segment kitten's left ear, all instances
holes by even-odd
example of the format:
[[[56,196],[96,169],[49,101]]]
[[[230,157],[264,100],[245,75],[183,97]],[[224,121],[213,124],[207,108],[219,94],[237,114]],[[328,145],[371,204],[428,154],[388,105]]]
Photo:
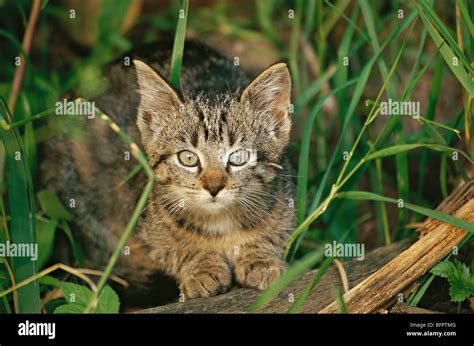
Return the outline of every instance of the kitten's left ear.
[[[151,67],[139,60],[133,60],[137,73],[137,81],[139,89],[140,101],[136,122],[141,134],[145,147],[150,144],[155,134],[159,132],[161,127],[168,122],[173,121],[173,112],[177,110],[181,102],[179,96],[167,82],[155,71]]]
[[[241,98],[242,103],[248,103],[253,111],[257,113],[266,113],[273,117],[279,131],[285,133],[289,133],[291,126],[291,121],[289,111],[291,100],[291,78],[286,63],[278,63],[269,67],[258,76],[252,82],[243,92]]]

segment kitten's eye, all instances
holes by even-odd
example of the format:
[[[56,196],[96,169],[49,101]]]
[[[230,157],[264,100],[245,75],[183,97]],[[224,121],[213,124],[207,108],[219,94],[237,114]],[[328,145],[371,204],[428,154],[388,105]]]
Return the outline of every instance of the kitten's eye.
[[[250,155],[249,151],[239,149],[230,154],[228,162],[232,165],[235,166],[241,166],[245,164],[249,159]]]
[[[182,151],[178,153],[178,158],[180,163],[185,166],[190,167],[194,167],[198,165],[199,163],[199,159],[197,155],[190,151]]]

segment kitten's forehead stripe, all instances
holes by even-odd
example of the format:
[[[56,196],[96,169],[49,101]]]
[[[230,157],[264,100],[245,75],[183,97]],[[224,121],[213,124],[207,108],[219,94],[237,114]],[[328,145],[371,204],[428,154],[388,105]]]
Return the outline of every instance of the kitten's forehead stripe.
[[[229,145],[230,146],[232,147],[235,143],[236,141],[236,139],[234,131],[228,131],[228,135]]]
[[[198,135],[197,130],[193,132],[192,131],[191,138],[191,144],[195,147],[197,147],[198,141]]]

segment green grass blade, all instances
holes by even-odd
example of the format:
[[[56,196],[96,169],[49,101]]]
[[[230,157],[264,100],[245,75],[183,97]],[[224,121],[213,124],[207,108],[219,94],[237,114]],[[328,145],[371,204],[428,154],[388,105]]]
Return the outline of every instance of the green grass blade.
[[[333,64],[325,72],[325,73],[316,79],[312,84],[308,85],[305,89],[297,99],[295,103],[295,113],[298,114],[299,112],[321,89],[333,76],[336,73],[337,69]]]
[[[253,304],[250,309],[251,312],[256,312],[262,308],[267,304],[277,297],[279,293],[293,281],[300,277],[303,274],[310,269],[324,258],[324,249],[322,248],[306,256],[302,259],[297,262],[289,268],[289,270],[278,279],[265,291],[257,298]]]
[[[474,224],[471,223],[441,212],[406,202],[403,202],[403,207],[423,215],[452,225],[456,227],[461,228],[469,232],[474,234]],[[347,191],[345,192],[341,192],[336,194],[336,198],[343,198],[357,200],[370,200],[397,204],[400,202],[398,200],[393,198],[387,197],[377,194],[371,192],[361,191]]]
[[[307,201],[307,193],[310,157],[309,156],[311,139],[314,122],[317,115],[322,108],[324,103],[328,97],[344,90],[357,82],[356,78],[341,85],[337,88],[333,90],[327,95],[320,100],[318,102],[314,107],[305,125],[305,130],[301,142],[298,170],[297,189],[296,203],[297,209],[297,223],[301,222],[306,215]],[[300,242],[301,238],[298,238],[289,261],[292,261]]]
[[[181,0],[179,12],[178,17],[178,21],[176,30],[175,35],[173,48],[171,60],[171,64],[170,81],[176,88],[180,88],[180,72],[181,72],[185,40],[186,34],[187,18],[188,14],[188,0]]]
[[[402,25],[398,26],[380,48],[380,50],[365,65],[360,74],[346,114],[340,135],[337,143],[319,186],[312,203],[310,210],[315,210],[317,206],[320,203],[323,192],[326,187],[328,178],[331,171],[337,155],[340,155],[339,151],[344,137],[351,120],[365,88],[367,82],[372,71],[373,66],[376,60],[389,43],[401,33],[416,17],[416,12],[412,12],[406,19]]]
[[[405,153],[401,153],[396,156],[396,175],[398,194],[405,199],[409,199],[409,184],[408,159]],[[363,0],[359,2],[365,22],[366,23],[374,52],[378,51],[380,48],[371,7],[369,5],[367,0]],[[392,79],[388,79],[388,69],[386,64],[382,57],[378,61],[379,68],[383,79],[388,80],[387,87],[387,93],[389,98],[393,99],[397,99],[397,93],[395,85]],[[386,244],[390,243],[388,236],[387,212],[383,203],[379,207],[380,212],[377,213],[377,217],[382,224],[385,236]],[[381,162],[376,162],[377,180],[377,189],[381,192],[383,188],[383,178],[381,172]],[[403,131],[400,130],[395,133],[395,140],[396,144],[405,144],[405,137]],[[401,210],[399,214],[399,226],[406,224],[406,214],[404,210]],[[396,124],[397,128],[402,129],[401,123],[401,119],[397,117],[396,120]]]
[[[359,7],[356,6],[353,11],[350,22],[348,23],[348,27],[344,34],[343,38],[340,45],[338,49],[337,56],[340,65],[344,58],[349,57],[350,52],[350,48],[353,38],[354,31],[355,29],[354,22],[356,19],[359,12]],[[347,102],[348,97],[347,90],[343,90],[336,96],[338,101],[339,109],[340,114],[346,114],[348,105]],[[346,66],[346,68],[338,68],[335,76],[336,85],[340,85],[346,82],[348,78],[349,74],[349,66]]]
[[[11,242],[17,244],[36,244],[35,204],[32,179],[23,141],[17,129],[13,129],[8,131],[2,129],[0,132],[0,137],[5,148],[6,160],[6,174],[8,189],[8,204],[11,218],[9,230]],[[20,312],[25,313],[39,313],[40,309],[39,300],[39,286],[37,282],[34,282],[18,290],[19,304]],[[36,263],[28,257],[12,257],[12,265],[16,282],[20,282],[36,274]],[[4,100],[0,98],[0,117],[4,121],[12,122],[12,118],[9,113]]]
[[[381,158],[397,154],[401,152],[404,152],[419,148],[426,148],[437,151],[445,152],[449,152],[458,151],[462,155],[472,164],[474,164],[474,160],[466,153],[458,149],[443,145],[438,144],[416,143],[408,144],[396,145],[385,148],[372,153],[368,155],[365,159],[367,161],[377,158]]]
[[[456,2],[458,5],[460,9],[461,14],[464,19],[465,22],[471,36],[472,37],[474,37],[474,25],[470,17],[469,12],[463,0],[456,0]]]
[[[327,257],[323,262],[321,266],[310,284],[305,289],[301,294],[294,302],[287,312],[290,313],[296,313],[300,310],[316,285],[328,270],[335,258],[333,257]]]
[[[424,17],[425,19],[430,21],[435,32],[441,33],[440,37],[442,41],[446,41],[448,46],[454,51],[454,53],[460,60],[468,71],[472,73],[474,72],[471,66],[469,61],[460,48],[458,44],[452,36],[447,28],[430,5],[424,0],[418,0],[414,2],[422,18]]]
[[[323,262],[321,266],[310,284],[306,288],[298,297],[294,302],[290,308],[289,307],[288,313],[297,313],[303,305],[311,293],[314,288],[327,271],[331,265],[335,258],[336,257],[327,257]],[[341,237],[338,242],[343,243],[349,234],[353,230],[348,228]]]
[[[24,140],[27,155],[29,162],[29,166],[33,177],[36,175],[37,167],[37,159],[36,136],[33,125],[32,120],[25,125],[25,130],[23,138]],[[21,93],[21,102],[23,106],[24,110],[24,115],[27,120],[31,118],[31,110],[28,99],[24,93]]]
[[[429,20],[422,9],[417,4],[417,7],[419,14],[423,21],[431,37],[440,51],[446,63],[460,83],[466,90],[471,97],[474,97],[474,84],[466,71],[460,63],[454,64],[455,59],[463,60],[460,58],[465,55],[461,54],[456,55],[450,47],[443,39]]]
[[[260,26],[265,34],[272,42],[275,47],[280,51],[284,49],[284,43],[279,37],[274,25],[273,25],[271,17],[273,12],[271,7],[272,7],[271,1],[263,0],[255,0],[257,18]]]
[[[310,160],[309,153],[314,122],[316,117],[322,108],[327,98],[349,87],[357,82],[357,78],[345,83],[332,91],[317,102],[313,108],[305,125],[305,130],[301,142],[298,170],[297,197],[297,219],[301,221],[304,217],[306,213],[307,189],[308,175],[308,164]]]
[[[292,23],[291,35],[289,55],[289,65],[292,77],[294,88],[297,92],[301,92],[301,83],[299,66],[298,59],[298,53],[299,41],[301,29],[301,22],[303,7],[303,0],[296,0],[296,7],[294,10],[294,18],[291,19]]]

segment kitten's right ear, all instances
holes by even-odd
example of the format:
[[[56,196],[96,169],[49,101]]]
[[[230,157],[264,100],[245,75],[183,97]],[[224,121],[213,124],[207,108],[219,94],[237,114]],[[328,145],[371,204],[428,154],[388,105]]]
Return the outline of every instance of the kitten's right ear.
[[[181,102],[179,96],[165,80],[149,66],[140,60],[133,60],[137,73],[137,77],[141,98],[137,123],[138,127],[144,136],[144,131],[150,130],[150,126],[155,122],[162,123],[165,117],[174,110],[178,108]]]

